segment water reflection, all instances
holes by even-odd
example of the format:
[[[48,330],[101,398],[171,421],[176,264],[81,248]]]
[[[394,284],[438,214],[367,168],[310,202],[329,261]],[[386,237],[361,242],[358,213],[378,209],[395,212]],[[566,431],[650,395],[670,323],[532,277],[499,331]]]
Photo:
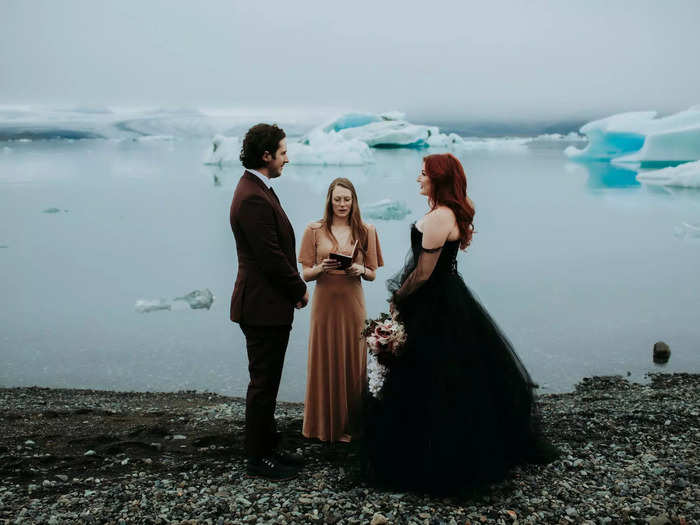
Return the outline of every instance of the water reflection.
[[[641,183],[636,178],[638,170],[612,164],[606,161],[587,161],[585,162],[569,163],[566,169],[573,170],[584,169],[587,173],[587,187],[593,191],[598,191],[610,189],[637,189],[641,187]]]

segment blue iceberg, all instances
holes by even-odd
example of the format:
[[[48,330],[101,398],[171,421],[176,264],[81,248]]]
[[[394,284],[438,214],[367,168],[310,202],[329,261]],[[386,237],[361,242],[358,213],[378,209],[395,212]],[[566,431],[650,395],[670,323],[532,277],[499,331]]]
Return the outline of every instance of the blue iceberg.
[[[638,181],[651,186],[664,186],[688,188],[700,188],[700,161],[696,161],[682,164],[678,166],[655,170],[640,172],[636,177]]]
[[[651,165],[668,165],[700,160],[700,105],[659,119],[655,111],[624,113],[587,123],[579,130],[590,139],[586,148],[580,149],[570,145],[565,151],[566,155],[572,159],[583,160],[606,160],[614,163],[640,166]]]
[[[381,114],[361,113],[348,113],[340,116],[314,129],[302,142],[308,144],[312,144],[314,138],[319,136],[319,131],[324,134],[336,134],[343,139],[360,141],[373,148],[419,148],[428,147],[428,142],[432,135],[439,134],[439,129],[435,127],[412,124],[406,121],[404,113],[396,112],[389,112]]]
[[[364,126],[373,123],[382,121],[382,118],[378,115],[366,113],[348,113],[337,118],[331,122],[323,126],[322,128],[325,133],[329,133],[332,131],[337,132],[342,130]]]

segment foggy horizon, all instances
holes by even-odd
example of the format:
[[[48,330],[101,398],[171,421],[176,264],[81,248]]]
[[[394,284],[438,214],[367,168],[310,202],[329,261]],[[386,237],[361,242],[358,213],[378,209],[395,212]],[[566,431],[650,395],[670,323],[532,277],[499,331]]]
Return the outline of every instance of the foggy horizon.
[[[0,104],[58,105],[67,107],[130,106],[205,108],[332,108],[376,112],[399,110],[416,120],[456,121],[467,118],[486,122],[583,121],[625,111],[654,110],[666,115],[699,104],[700,69],[688,67],[700,45],[700,36],[693,26],[700,15],[700,3],[680,1],[667,4],[640,1],[631,12],[625,4],[596,1],[583,4],[496,2],[492,4],[434,2],[429,9],[413,10],[363,1],[349,9],[315,1],[302,6],[274,5],[263,7],[240,2],[218,2],[197,5],[181,2],[144,4],[132,1],[104,4],[75,0],[60,3],[6,0],[0,3]]]

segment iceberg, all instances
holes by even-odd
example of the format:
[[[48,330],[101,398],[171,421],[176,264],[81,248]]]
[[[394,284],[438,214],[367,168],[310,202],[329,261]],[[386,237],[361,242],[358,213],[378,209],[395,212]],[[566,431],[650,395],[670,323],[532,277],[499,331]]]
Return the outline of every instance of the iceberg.
[[[321,133],[326,134],[336,133],[343,139],[360,141],[370,147],[379,148],[422,148],[428,146],[428,139],[434,134],[440,134],[437,127],[418,125],[407,122],[403,113],[395,111],[378,114],[368,113],[347,113],[339,116],[326,123],[314,128],[308,136],[302,139],[302,143],[309,143]]]
[[[635,112],[619,114],[587,123],[579,130],[590,139],[588,146],[582,150],[570,145],[564,153],[572,159],[587,160],[606,160],[620,164],[676,163],[700,160],[700,106],[695,106],[687,110],[661,118],[656,118],[657,113],[653,111]]]
[[[588,139],[574,131],[568,134],[549,134],[533,137],[465,138],[455,133],[443,134],[437,126],[414,124],[405,120],[405,114],[395,111],[376,114],[353,112],[340,115],[314,128],[299,140],[288,139],[288,154],[291,165],[340,166],[360,166],[374,163],[373,149],[402,148],[416,149],[431,148],[460,152],[487,150],[517,152],[527,151],[529,144],[580,142]],[[213,139],[210,147],[205,154],[204,163],[214,165],[234,164],[238,165],[242,139],[232,135],[218,134]]]
[[[288,145],[288,153],[290,164],[303,165],[325,165],[348,166],[360,166],[373,163],[374,159],[371,151],[368,145],[360,140],[344,138],[339,132],[332,131],[327,133],[316,130],[309,134],[303,142],[293,142]]]
[[[636,177],[638,181],[648,185],[659,186],[668,186],[690,188],[700,188],[700,161],[686,163],[673,167],[669,167],[661,169],[641,172]]]
[[[242,144],[238,137],[228,137],[221,135],[217,135],[212,139],[212,143],[205,153],[205,156],[203,160],[204,164],[214,165],[233,164],[240,164],[239,158]]]
[[[428,141],[434,133],[439,133],[438,128],[414,124],[404,121],[397,121],[390,120],[371,123],[358,127],[349,128],[338,131],[339,135],[346,139],[362,141],[370,147],[381,148],[421,148],[428,147]]]
[[[214,301],[214,296],[210,289],[205,289],[201,290],[195,290],[189,293],[184,296],[175,298],[174,301],[186,301],[192,309],[210,309],[210,308]]]
[[[401,220],[410,214],[411,214],[411,211],[404,202],[388,199],[384,199],[377,202],[363,206],[362,209],[362,214],[365,218],[369,218],[377,220]]]
[[[288,141],[288,156],[290,165],[310,165],[359,166],[370,164],[374,162],[372,153],[368,145],[361,141],[344,139],[336,131],[325,133],[319,129],[309,134],[303,142]],[[216,135],[212,141],[212,146],[206,151],[204,164],[216,165],[241,164],[239,159],[242,143],[238,137],[228,137],[221,135]]]
[[[329,109],[301,108],[278,108],[272,109],[230,108],[225,110],[188,108],[71,107],[28,105],[0,105],[0,141],[106,139],[131,140],[143,137],[176,138],[209,138],[217,134],[240,135],[252,125],[261,121],[277,122],[291,135],[300,136],[331,114]]]
[[[320,127],[326,133],[333,131],[337,132],[346,129],[364,126],[373,123],[382,121],[382,118],[378,115],[366,113],[349,113],[339,117]]]

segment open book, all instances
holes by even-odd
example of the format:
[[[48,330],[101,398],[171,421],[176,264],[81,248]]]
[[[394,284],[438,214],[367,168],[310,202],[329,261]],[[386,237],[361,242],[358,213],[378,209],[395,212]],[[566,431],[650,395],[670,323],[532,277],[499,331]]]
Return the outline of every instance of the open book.
[[[336,260],[340,262],[338,269],[344,270],[350,267],[353,263],[353,261],[357,253],[358,241],[355,241],[350,255],[338,253],[330,252],[328,257],[331,259]]]

